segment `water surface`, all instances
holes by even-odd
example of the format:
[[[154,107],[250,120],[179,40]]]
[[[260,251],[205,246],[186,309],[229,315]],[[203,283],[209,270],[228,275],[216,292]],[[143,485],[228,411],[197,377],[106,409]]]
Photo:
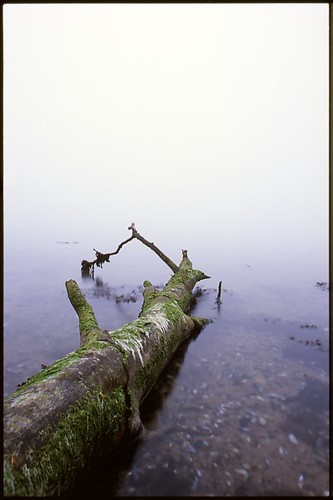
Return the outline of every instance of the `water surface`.
[[[205,267],[200,257],[200,268],[212,278],[200,283],[197,304],[190,313],[213,320],[199,334],[182,345],[142,405],[141,412],[145,428],[142,438],[114,459],[110,456],[88,479],[82,490],[93,495],[137,496],[144,495],[226,496],[245,495],[323,495],[328,493],[329,423],[328,388],[328,292],[326,286],[316,286],[317,282],[327,283],[327,268],[320,257],[306,251],[297,258],[291,255],[274,262],[269,256],[240,253],[208,260]],[[148,250],[137,245],[127,249],[95,272],[94,278],[83,279],[80,272],[80,260],[94,258],[91,246],[84,243],[59,243],[55,241],[22,247],[7,245],[5,249],[5,285],[4,390],[5,396],[15,390],[16,385],[40,369],[41,364],[49,364],[79,346],[78,320],[67,298],[64,282],[75,278],[93,307],[101,328],[114,329],[137,317],[142,305],[141,286],[145,278],[161,286],[170,278],[170,270]],[[215,303],[217,283],[223,279],[222,305]],[[189,252],[195,267],[199,267]]]

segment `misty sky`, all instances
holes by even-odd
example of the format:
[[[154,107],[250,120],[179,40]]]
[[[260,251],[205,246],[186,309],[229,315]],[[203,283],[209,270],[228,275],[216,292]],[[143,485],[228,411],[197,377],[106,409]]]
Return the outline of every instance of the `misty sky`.
[[[24,240],[38,235],[51,240],[91,240],[93,247],[102,234],[117,233],[116,242],[128,236],[127,227],[133,219],[144,236],[153,240],[161,224],[178,248],[201,237],[210,245],[255,245],[255,241],[291,249],[297,242],[318,241],[325,247],[328,233],[328,5],[322,4],[54,4],[4,5],[4,131],[5,229],[7,239]]]

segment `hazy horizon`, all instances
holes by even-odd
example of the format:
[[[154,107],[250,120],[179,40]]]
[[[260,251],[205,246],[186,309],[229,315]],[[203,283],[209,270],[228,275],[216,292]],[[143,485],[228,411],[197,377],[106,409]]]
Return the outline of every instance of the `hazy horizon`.
[[[3,9],[4,43],[4,164],[5,236],[7,242],[32,239],[90,241],[94,245],[110,240],[110,250],[129,235],[127,227],[133,220],[142,234],[165,248],[193,247],[194,251],[218,254],[223,249],[247,248],[253,253],[258,246],[268,253],[318,249],[328,256],[328,4],[100,4],[6,4]]]

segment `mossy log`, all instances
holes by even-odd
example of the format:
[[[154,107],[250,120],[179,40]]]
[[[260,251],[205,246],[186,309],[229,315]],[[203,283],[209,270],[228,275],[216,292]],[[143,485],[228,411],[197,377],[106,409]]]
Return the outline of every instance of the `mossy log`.
[[[85,473],[96,466],[101,458],[141,433],[142,427],[139,411],[140,404],[154,384],[180,344],[196,329],[201,328],[209,320],[192,317],[187,314],[193,300],[192,291],[197,282],[208,277],[202,272],[194,269],[184,250],[182,261],[162,291],[156,291],[149,281],[144,282],[143,306],[137,319],[112,332],[100,329],[93,311],[74,280],[66,281],[67,294],[78,315],[81,343],[79,348],[33,376],[4,401],[4,496],[51,496],[68,495],[73,491]]]

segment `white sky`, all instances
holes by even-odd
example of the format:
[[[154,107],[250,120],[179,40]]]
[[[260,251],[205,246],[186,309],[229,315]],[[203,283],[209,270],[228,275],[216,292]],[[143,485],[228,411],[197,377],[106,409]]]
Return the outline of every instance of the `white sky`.
[[[328,4],[19,4],[4,6],[4,127],[5,221],[8,238],[24,239],[38,234],[53,241],[90,239],[93,246],[98,246],[97,238],[118,231],[117,243],[129,235],[126,228],[133,219],[142,234],[157,243],[158,224],[163,223],[169,239],[173,239],[177,248],[184,248],[184,233],[192,246],[196,238],[205,239],[209,245],[255,245],[258,241],[286,247],[316,239],[323,245],[327,244],[328,220]]]

